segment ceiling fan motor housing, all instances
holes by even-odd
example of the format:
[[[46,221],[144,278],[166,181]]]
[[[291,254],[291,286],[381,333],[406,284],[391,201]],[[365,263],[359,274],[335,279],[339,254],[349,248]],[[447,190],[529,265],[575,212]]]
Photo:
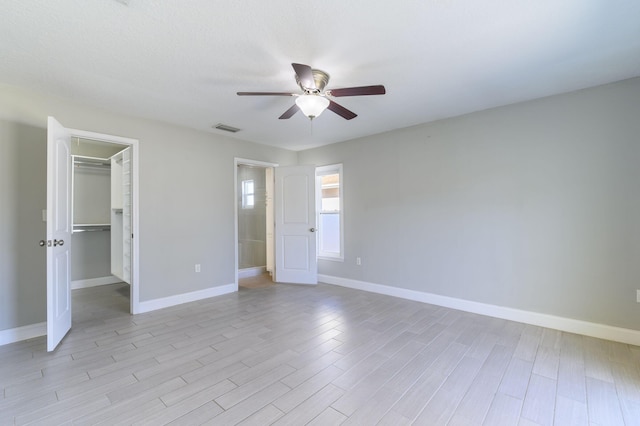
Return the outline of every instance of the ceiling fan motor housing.
[[[296,73],[296,81],[303,91],[308,94],[317,94],[322,92],[328,83],[330,78],[330,75],[322,70],[312,69],[312,72],[315,84],[315,88],[304,87],[300,80],[299,76]]]

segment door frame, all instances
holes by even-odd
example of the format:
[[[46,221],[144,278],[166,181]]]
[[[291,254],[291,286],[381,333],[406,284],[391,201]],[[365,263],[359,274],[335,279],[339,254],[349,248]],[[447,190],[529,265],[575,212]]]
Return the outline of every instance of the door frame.
[[[135,314],[140,313],[139,298],[139,244],[140,238],[139,215],[139,141],[136,139],[99,133],[69,128],[70,136],[102,142],[130,146],[132,150],[132,162],[133,172],[131,176],[132,180],[132,189],[133,193],[132,202],[132,227],[134,235],[132,247],[132,270],[130,288],[130,313]],[[72,251],[71,256],[74,256]]]
[[[239,261],[239,245],[238,238],[239,234],[238,207],[238,193],[239,189],[238,184],[238,165],[248,165],[269,168],[277,168],[280,164],[262,161],[236,157],[234,159],[234,228],[235,263],[234,274],[235,291],[238,291],[239,277],[238,279]]]

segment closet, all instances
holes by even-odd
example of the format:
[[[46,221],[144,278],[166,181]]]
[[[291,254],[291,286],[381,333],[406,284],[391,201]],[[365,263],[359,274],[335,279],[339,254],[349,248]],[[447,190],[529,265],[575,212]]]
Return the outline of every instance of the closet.
[[[121,145],[108,144],[109,151],[97,152],[96,141],[83,141],[72,148],[73,169],[72,185],[73,189],[73,227],[71,265],[72,279],[72,288],[77,288],[121,282],[131,283],[131,149]],[[87,152],[101,156],[82,155]]]

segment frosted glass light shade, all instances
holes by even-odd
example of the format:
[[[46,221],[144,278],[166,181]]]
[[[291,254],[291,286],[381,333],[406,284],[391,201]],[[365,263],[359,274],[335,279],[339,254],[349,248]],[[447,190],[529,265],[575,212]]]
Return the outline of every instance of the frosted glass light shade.
[[[295,101],[297,105],[303,113],[306,116],[311,119],[318,117],[329,105],[331,101],[325,97],[317,95],[302,95],[297,97]]]

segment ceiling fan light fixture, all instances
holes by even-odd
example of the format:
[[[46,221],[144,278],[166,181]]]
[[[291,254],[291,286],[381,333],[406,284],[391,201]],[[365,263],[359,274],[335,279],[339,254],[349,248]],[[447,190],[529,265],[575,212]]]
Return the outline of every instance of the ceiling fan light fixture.
[[[329,106],[330,102],[328,98],[315,94],[306,94],[297,97],[295,101],[297,105],[303,113],[306,116],[311,120],[317,117]]]

